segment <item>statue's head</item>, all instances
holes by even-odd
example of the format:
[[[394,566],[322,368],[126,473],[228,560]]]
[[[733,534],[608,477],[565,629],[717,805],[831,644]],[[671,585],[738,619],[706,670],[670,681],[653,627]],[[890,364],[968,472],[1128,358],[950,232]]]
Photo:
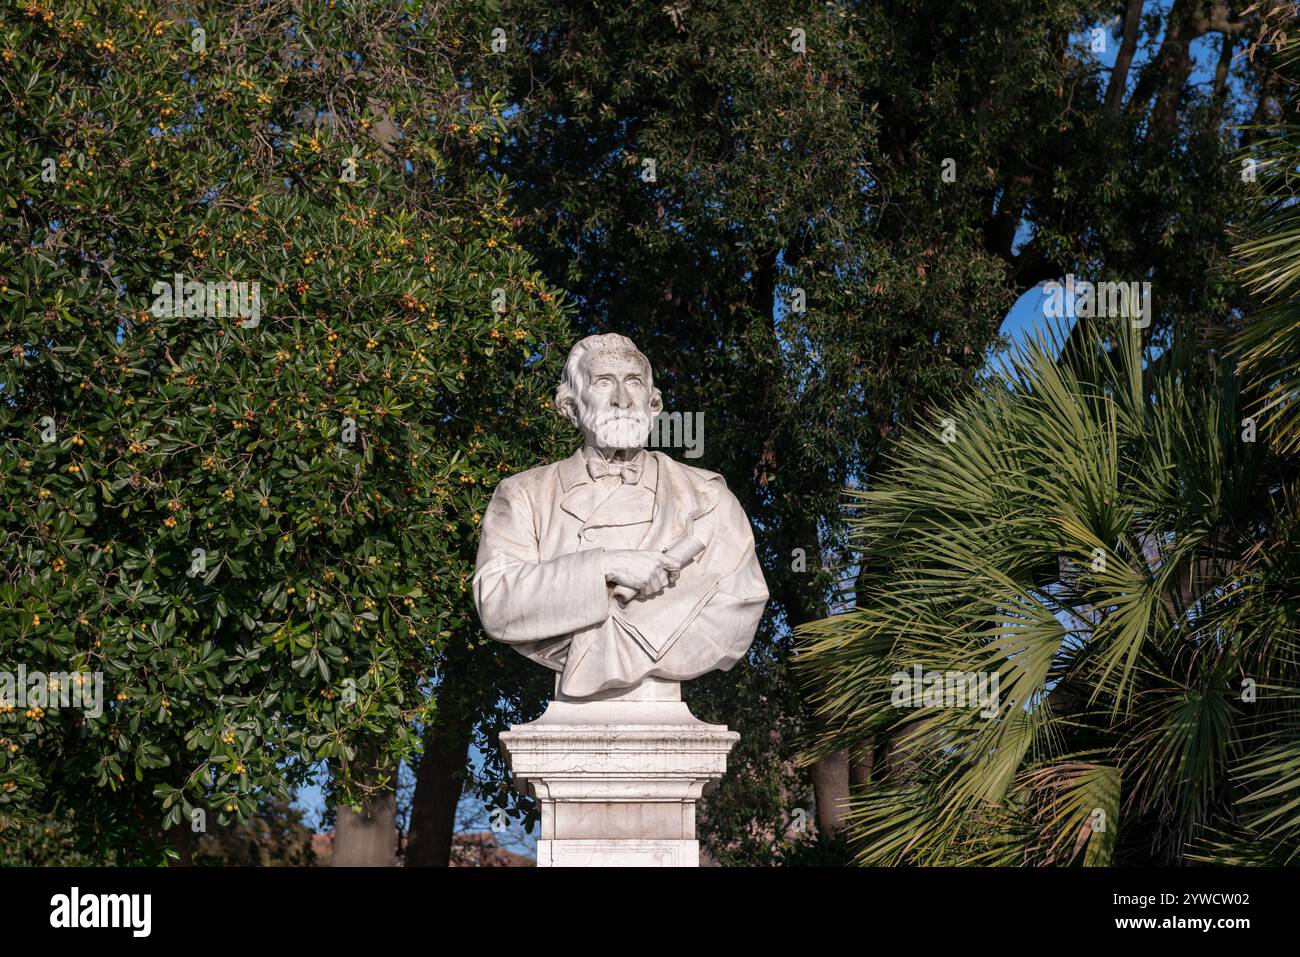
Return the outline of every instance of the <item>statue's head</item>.
[[[605,449],[638,449],[645,445],[654,419],[663,408],[660,392],[654,387],[650,363],[628,337],[616,334],[588,336],[574,345],[568,357],[555,398],[555,408],[583,433],[587,445]]]

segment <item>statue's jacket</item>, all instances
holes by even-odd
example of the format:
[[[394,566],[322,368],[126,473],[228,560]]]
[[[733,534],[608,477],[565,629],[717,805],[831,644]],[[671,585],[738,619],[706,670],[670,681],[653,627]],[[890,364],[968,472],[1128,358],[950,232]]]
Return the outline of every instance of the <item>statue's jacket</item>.
[[[576,698],[637,684],[648,675],[685,681],[716,669],[729,670],[748,650],[768,597],[748,519],[720,475],[678,463],[663,453],[648,450],[638,482],[615,491],[589,477],[582,448],[569,458],[508,477],[499,484],[483,517],[473,590],[482,625],[489,635],[561,674],[559,691]],[[662,551],[689,535],[705,548],[662,593],[620,604],[603,578],[605,546]]]

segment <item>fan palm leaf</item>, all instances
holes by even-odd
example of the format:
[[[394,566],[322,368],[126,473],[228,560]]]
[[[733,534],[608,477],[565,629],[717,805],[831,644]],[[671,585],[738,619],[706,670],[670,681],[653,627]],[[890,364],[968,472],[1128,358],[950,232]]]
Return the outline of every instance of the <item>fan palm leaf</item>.
[[[901,442],[885,476],[852,496],[850,523],[862,563],[852,611],[799,628],[796,663],[823,722],[808,755],[870,740],[889,756],[851,800],[848,826],[862,862],[880,864],[1047,864],[1172,863],[1234,850],[1233,837],[1247,832],[1283,850],[1300,844],[1300,744],[1289,690],[1300,685],[1297,646],[1300,596],[1293,497],[1276,447],[1243,440],[1233,379],[1225,370],[1210,384],[1191,374],[1193,357],[1182,345],[1146,362],[1139,332],[1129,325],[1093,329],[1096,350],[1077,349],[1058,361],[1051,341],[1031,341],[1009,357],[1004,371]],[[985,677],[997,700],[972,702],[897,693],[920,675]]]

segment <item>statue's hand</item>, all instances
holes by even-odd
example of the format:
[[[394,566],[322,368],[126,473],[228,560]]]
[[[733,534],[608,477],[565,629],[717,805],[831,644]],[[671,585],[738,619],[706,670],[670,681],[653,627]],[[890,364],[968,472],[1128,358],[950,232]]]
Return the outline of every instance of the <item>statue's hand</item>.
[[[662,553],[643,550],[606,550],[605,557],[605,581],[630,588],[643,597],[649,597],[662,591],[675,579],[681,568],[680,564]]]

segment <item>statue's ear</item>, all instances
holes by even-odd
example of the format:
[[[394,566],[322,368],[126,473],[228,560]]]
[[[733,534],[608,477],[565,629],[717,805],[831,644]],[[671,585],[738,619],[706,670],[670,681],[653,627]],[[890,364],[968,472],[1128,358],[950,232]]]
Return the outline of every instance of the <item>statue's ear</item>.
[[[656,416],[662,412],[663,408],[663,403],[660,390],[656,387],[653,390],[650,402],[650,410],[652,414]]]
[[[578,429],[579,425],[576,403],[572,396],[567,396],[559,401],[556,405],[556,411],[573,426]]]

